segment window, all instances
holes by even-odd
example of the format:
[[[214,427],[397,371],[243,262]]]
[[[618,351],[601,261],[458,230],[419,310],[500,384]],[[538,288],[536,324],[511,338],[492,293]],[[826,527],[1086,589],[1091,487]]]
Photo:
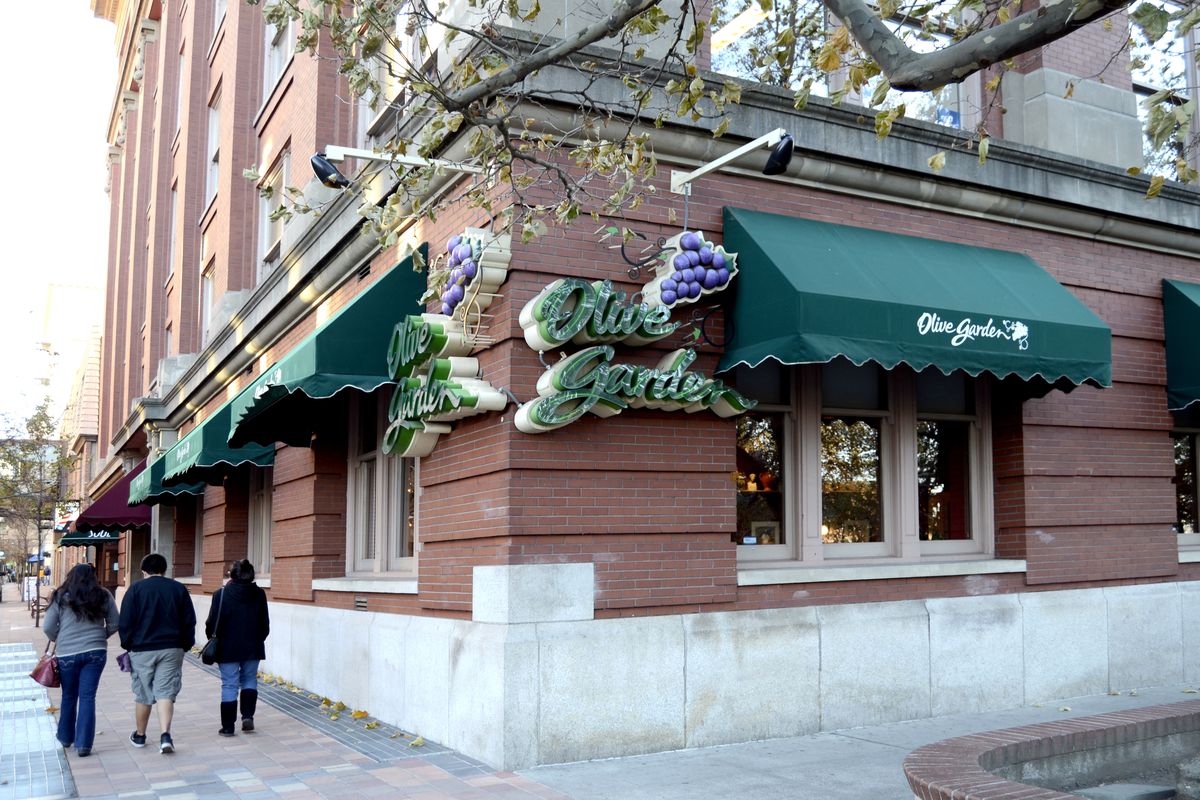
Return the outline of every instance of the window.
[[[1138,97],[1138,115],[1143,127],[1143,151],[1146,170],[1176,180],[1183,178],[1185,173],[1197,167],[1196,145],[1200,130],[1200,122],[1197,118],[1196,87],[1200,81],[1195,60],[1198,41],[1198,31],[1194,26],[1182,35],[1177,35],[1181,19],[1169,20],[1165,34],[1154,43],[1149,42],[1138,25],[1131,25],[1130,60],[1134,90]],[[1149,0],[1150,4],[1172,15],[1181,15],[1185,5],[1171,0]],[[1145,133],[1148,125],[1160,132],[1161,136],[1153,138]]]
[[[260,264],[258,272],[259,282],[278,265],[281,254],[281,238],[285,223],[286,211],[284,202],[286,189],[290,171],[290,153],[285,149],[271,169],[262,180],[259,189],[260,194],[259,213]]]
[[[254,565],[257,573],[267,577],[271,571],[271,548],[273,467],[255,469],[251,470],[250,483],[247,559]]]
[[[348,570],[355,573],[408,572],[415,571],[416,538],[416,460],[385,455],[378,448],[386,427],[387,391],[375,394],[360,397],[351,414],[347,521],[348,551],[351,555]]]
[[[265,103],[279,81],[293,53],[295,41],[294,22],[290,18],[284,26],[278,26],[267,24],[265,28],[263,83],[262,102]]]
[[[1200,464],[1200,407],[1194,405],[1188,409],[1174,413],[1176,428],[1171,434],[1175,470],[1173,480],[1175,491],[1175,520],[1172,528],[1178,536],[1178,542],[1181,547],[1200,547],[1200,489],[1197,482],[1197,468]]]
[[[219,182],[220,148],[220,97],[219,92],[213,99],[209,106],[208,112],[207,151],[207,165],[205,191],[205,203],[206,207],[213,201],[218,190]]]
[[[201,336],[202,344],[207,344],[210,338],[214,299],[214,263],[210,264],[201,275],[200,296],[200,306]]]
[[[176,136],[181,129],[184,94],[184,86],[186,75],[186,67],[185,48],[181,47],[178,59],[175,126]]]
[[[203,531],[204,509],[204,494],[195,497],[193,555],[193,576],[199,576],[203,575],[203,545],[204,535]]]
[[[754,369],[739,368],[736,379],[739,390],[760,400],[760,405],[737,420],[737,531],[734,538],[742,559],[783,558],[815,563],[835,559],[944,557],[988,553],[991,549],[991,446],[987,383],[958,373],[947,376],[932,368],[918,374],[904,367],[888,371],[874,365],[856,366],[840,358],[828,364],[788,368],[768,363]]]
[[[173,326],[169,324],[165,327],[164,336],[164,342],[163,357],[166,358],[171,356],[174,348]]]
[[[178,196],[177,184],[171,186],[170,196],[168,242],[167,265],[167,281],[174,274],[178,235],[177,230]]]
[[[214,25],[213,29],[214,33],[214,38],[219,30],[227,12],[228,0],[214,0]]]

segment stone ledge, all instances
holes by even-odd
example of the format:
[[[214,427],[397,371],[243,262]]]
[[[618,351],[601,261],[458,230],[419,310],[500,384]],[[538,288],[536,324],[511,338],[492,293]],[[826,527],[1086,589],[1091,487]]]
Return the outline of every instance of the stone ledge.
[[[999,798],[1020,798],[1024,800],[1069,800],[1080,796],[1006,780],[991,771],[1023,762],[1103,747],[1126,744],[1171,734],[1200,731],[1200,704],[1198,700],[1077,718],[982,733],[945,740],[916,749],[903,762],[904,773],[914,797],[923,800],[995,800]]]

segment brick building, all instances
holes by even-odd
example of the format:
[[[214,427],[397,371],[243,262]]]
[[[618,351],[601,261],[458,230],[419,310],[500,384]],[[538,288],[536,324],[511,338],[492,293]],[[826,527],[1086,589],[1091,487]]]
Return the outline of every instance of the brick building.
[[[409,219],[385,250],[361,234],[355,199],[312,180],[308,157],[336,145],[367,147],[385,123],[352,100],[333,63],[291,54],[293,32],[267,29],[257,8],[211,0],[93,0],[93,10],[116,23],[122,77],[110,119],[112,212],[98,438],[106,466],[90,487],[98,504],[110,494],[146,511],[149,526],[131,525],[120,548],[127,583],[143,553],[164,552],[202,612],[231,560],[250,557],[273,613],[266,670],[505,767],[749,740],[1197,679],[1197,399],[1193,334],[1200,313],[1200,193],[1170,183],[1155,202],[1124,168],[1140,157],[1137,84],[1125,58],[1089,79],[1114,36],[1091,26],[1019,64],[1002,86],[1007,115],[996,118],[986,167],[953,128],[911,119],[879,143],[861,108],[816,101],[797,113],[789,93],[750,85],[732,114],[726,140],[678,124],[652,133],[662,171],[657,199],[615,223],[669,239],[668,257],[694,266],[633,270],[588,223],[523,242],[488,230],[488,218],[463,206],[435,219]],[[692,362],[682,326],[627,315],[630,331],[561,334],[577,321],[555,306],[554,289],[569,293],[566,308],[600,300],[606,281],[661,308],[673,292],[675,322],[698,319],[703,335]],[[451,321],[417,305],[426,277],[409,267],[465,245],[485,287]],[[671,179],[777,127],[791,132],[798,151],[782,175],[759,175],[766,150],[695,179],[685,212]],[[300,187],[322,214],[274,222],[260,188]],[[936,119],[966,125],[982,84],[966,83]],[[535,93],[569,83],[570,71],[549,67],[528,80]],[[449,170],[430,191],[462,192],[470,177]],[[662,280],[707,280],[694,303]],[[439,157],[462,161],[466,144],[454,139]],[[947,149],[946,168],[933,174],[925,164]]]

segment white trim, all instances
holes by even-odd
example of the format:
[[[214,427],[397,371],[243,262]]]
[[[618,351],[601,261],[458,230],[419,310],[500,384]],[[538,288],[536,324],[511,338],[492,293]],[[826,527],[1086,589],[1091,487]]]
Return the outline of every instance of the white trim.
[[[823,567],[803,567],[793,565],[766,567],[756,566],[751,568],[739,567],[737,586],[746,586],[908,578],[957,576],[984,574],[1017,573],[1026,572],[1026,561],[1014,559],[990,559],[984,560],[931,562],[927,560],[919,563],[899,564],[878,564],[833,565],[828,562]],[[1200,551],[1196,558],[1200,561]]]
[[[187,585],[202,585],[202,576],[196,575],[191,576],[185,576],[176,578],[177,582]]]
[[[1178,561],[1180,563],[1200,563],[1200,549],[1179,550]]]
[[[416,577],[374,577],[370,578],[336,578],[312,579],[312,591],[329,591],[367,593],[400,594],[418,594],[418,581]]]

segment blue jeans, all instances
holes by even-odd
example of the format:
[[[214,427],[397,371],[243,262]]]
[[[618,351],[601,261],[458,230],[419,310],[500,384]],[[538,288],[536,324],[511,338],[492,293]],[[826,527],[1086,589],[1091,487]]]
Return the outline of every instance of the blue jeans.
[[[257,690],[257,673],[260,662],[256,660],[237,662],[222,662],[218,663],[221,679],[221,702],[237,701],[239,690]]]
[[[107,657],[107,650],[94,650],[78,654],[58,657],[61,686],[60,713],[57,730],[57,740],[66,747],[72,744],[81,749],[93,747],[96,726],[95,705],[97,690]]]

